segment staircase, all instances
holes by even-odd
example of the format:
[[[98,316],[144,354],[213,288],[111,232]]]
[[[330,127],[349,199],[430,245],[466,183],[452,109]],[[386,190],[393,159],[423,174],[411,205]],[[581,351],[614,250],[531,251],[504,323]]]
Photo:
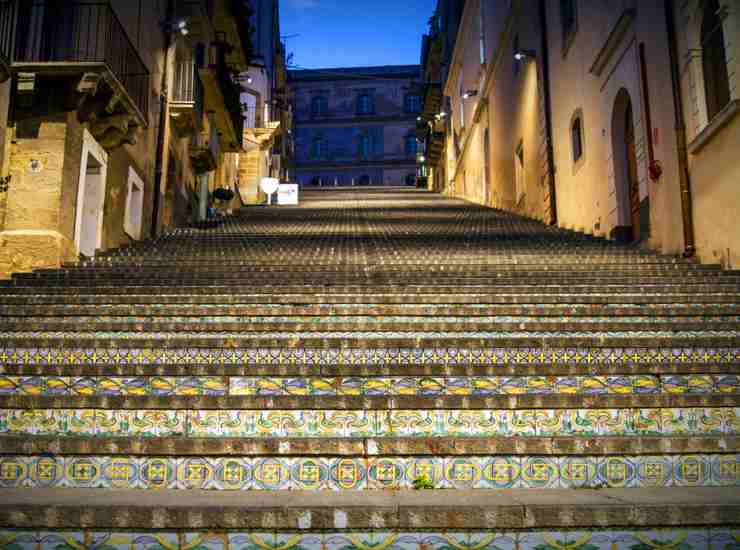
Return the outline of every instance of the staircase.
[[[740,273],[650,253],[413,189],[307,191],[299,208],[246,208],[212,227],[186,229],[76,265],[14,276],[0,290],[0,550],[64,548],[401,550],[739,548],[740,540]]]

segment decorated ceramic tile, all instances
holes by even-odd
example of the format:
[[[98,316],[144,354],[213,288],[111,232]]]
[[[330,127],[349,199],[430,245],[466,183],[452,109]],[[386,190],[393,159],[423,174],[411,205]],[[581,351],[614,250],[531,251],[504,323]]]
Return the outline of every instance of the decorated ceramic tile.
[[[285,457],[138,457],[116,456],[24,457],[8,456],[0,459],[0,487],[115,488],[237,490],[346,490],[412,488],[419,482],[437,489],[454,488],[488,489],[499,488],[565,488],[703,486],[740,486],[739,455],[658,455],[654,456],[613,456],[609,457],[565,456],[531,457],[527,456],[385,457],[361,458]]]

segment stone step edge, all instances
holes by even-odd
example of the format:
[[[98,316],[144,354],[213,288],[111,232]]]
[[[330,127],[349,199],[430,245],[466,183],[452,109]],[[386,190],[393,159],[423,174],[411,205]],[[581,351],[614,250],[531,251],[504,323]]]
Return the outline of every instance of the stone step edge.
[[[0,337],[0,348],[41,348],[64,349],[100,348],[105,349],[132,349],[149,348],[166,350],[196,348],[218,350],[254,349],[259,348],[302,350],[383,349],[421,349],[458,348],[462,350],[485,349],[507,347],[541,348],[549,351],[560,348],[592,347],[597,348],[649,348],[672,347],[681,349],[703,347],[727,348],[736,350],[740,355],[740,336],[693,336],[689,339],[683,336],[656,336],[652,337],[618,336],[603,337],[597,336],[542,336],[485,338],[481,337],[446,337],[442,338],[412,337],[367,338],[359,337],[311,337],[249,338],[230,336],[209,338],[187,337],[169,340],[165,338],[141,338],[87,337],[79,335],[74,338],[44,337]]]
[[[192,364],[159,364],[152,362],[118,365],[105,365],[84,363],[71,364],[14,363],[8,359],[2,363],[2,375],[54,376],[183,376],[309,376],[313,377],[396,376],[522,376],[651,375],[655,376],[677,374],[740,374],[740,357],[736,362],[676,363],[663,363],[615,364],[599,362],[577,364],[527,363],[488,365],[484,364],[452,365],[437,364],[415,365],[360,365],[356,364],[300,365],[283,364],[279,365],[258,364],[254,365]]]
[[[597,437],[589,438],[567,437],[493,437],[487,438],[455,437],[413,438],[260,438],[199,438],[167,437],[149,438],[133,437],[27,436],[0,436],[1,455],[101,455],[226,457],[230,456],[323,457],[441,456],[477,456],[500,455],[533,456],[601,456],[699,454],[723,454],[740,452],[740,436],[681,436]]]
[[[664,488],[660,489],[542,490],[466,490],[347,492],[320,492],[286,491],[255,495],[226,492],[167,490],[162,491],[74,489],[0,489],[0,527],[57,529],[72,528],[150,529],[303,529],[504,529],[702,526],[734,526],[740,524],[740,496],[736,488]]]
[[[740,322],[732,320],[686,321],[676,319],[671,321],[650,322],[630,321],[617,322],[613,321],[577,322],[567,321],[532,321],[464,323],[427,321],[415,322],[391,322],[377,323],[367,322],[343,323],[314,321],[268,322],[251,323],[247,321],[239,322],[161,321],[153,322],[147,321],[117,322],[92,320],[85,323],[85,332],[133,332],[142,334],[175,331],[218,332],[245,332],[249,333],[305,331],[360,332],[394,333],[410,331],[447,332],[464,334],[470,332],[502,332],[525,335],[530,332],[564,332],[581,333],[591,331],[637,332],[646,330],[655,331],[679,331],[692,332],[740,330]],[[79,322],[57,322],[51,321],[33,322],[0,320],[0,332],[62,332],[79,329]]]
[[[726,394],[654,394],[598,394],[594,395],[572,394],[546,395],[542,394],[481,396],[470,395],[420,396],[254,396],[247,395],[215,396],[202,395],[198,396],[156,396],[152,395],[136,396],[75,395],[49,396],[19,395],[0,395],[0,409],[43,409],[180,410],[222,410],[226,409],[255,410],[277,409],[284,410],[367,410],[463,409],[467,410],[498,409],[502,410],[541,409],[675,408],[730,407],[740,407],[740,393]]]

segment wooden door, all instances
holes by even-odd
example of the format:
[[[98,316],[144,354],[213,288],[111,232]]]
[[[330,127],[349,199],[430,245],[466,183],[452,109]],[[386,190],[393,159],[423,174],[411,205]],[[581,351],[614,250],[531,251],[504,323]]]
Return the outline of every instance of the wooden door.
[[[635,144],[635,136],[633,114],[631,103],[629,103],[626,110],[625,133],[625,148],[626,152],[628,185],[631,217],[632,235],[632,240],[639,240],[641,235],[640,220],[639,182],[637,172],[637,162]]]

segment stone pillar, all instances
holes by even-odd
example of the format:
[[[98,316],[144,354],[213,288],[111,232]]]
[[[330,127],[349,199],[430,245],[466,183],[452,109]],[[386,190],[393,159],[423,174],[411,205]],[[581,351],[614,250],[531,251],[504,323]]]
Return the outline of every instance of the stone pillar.
[[[209,192],[209,172],[198,176],[198,192],[199,202],[198,221],[204,221],[207,217],[207,211]]]
[[[81,141],[75,133],[70,131],[66,113],[28,124],[19,122],[13,130],[7,162],[10,179],[6,196],[6,210],[3,230],[0,234],[0,277],[7,277],[12,273],[46,267],[59,267],[61,263],[77,258],[73,232],[62,226],[64,219],[62,208],[69,200],[69,194],[78,184],[81,152]]]

